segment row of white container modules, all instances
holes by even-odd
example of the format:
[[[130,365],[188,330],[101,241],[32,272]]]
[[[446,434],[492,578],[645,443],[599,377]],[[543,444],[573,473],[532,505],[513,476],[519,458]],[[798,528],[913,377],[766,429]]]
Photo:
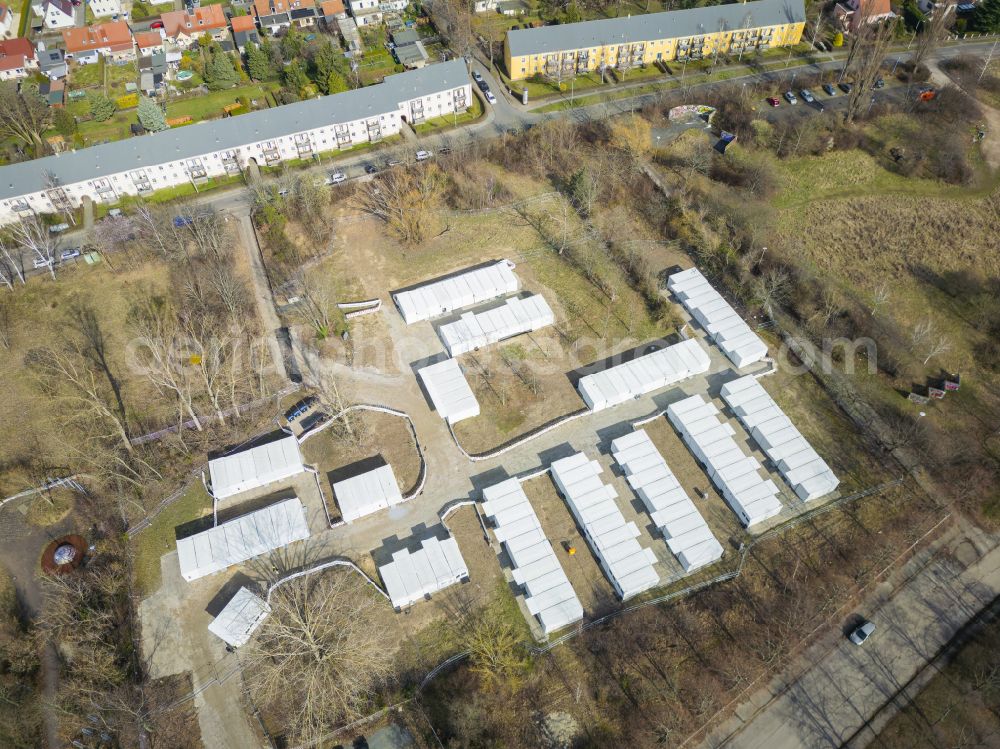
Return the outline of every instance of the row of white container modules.
[[[483,514],[494,523],[494,534],[505,549],[514,568],[513,579],[525,592],[525,603],[530,613],[537,618],[546,635],[581,620],[583,616],[582,606],[563,569],[550,542],[546,537],[535,512],[520,483],[515,479],[508,479],[483,490]]]
[[[684,380],[695,375],[707,372],[710,366],[710,356],[694,338],[681,342],[581,378],[577,386],[582,398],[593,412],[614,406]]]
[[[425,388],[437,413],[451,424],[480,415],[480,408],[478,402],[466,379],[458,362],[454,359],[447,359],[420,369],[417,373]]]
[[[731,306],[711,285],[698,269],[692,268],[671,275],[668,280],[668,288],[705,329],[715,342],[737,368],[743,368],[767,357],[767,346],[750,328]]]
[[[600,477],[601,470],[599,462],[590,459],[582,452],[552,462],[550,469],[552,477],[566,501],[617,594],[625,600],[659,584],[659,576],[653,566],[658,560],[651,549],[642,547],[636,539],[640,536],[640,529],[632,522],[627,522],[615,500],[617,494],[613,487],[603,483]]]
[[[432,537],[422,541],[419,549],[414,552],[402,549],[392,554],[392,561],[379,567],[379,572],[392,603],[397,610],[405,608],[429,597],[433,594],[450,586],[468,579],[469,571],[455,539],[451,537],[442,540]]]
[[[748,376],[726,383],[721,390],[721,396],[760,447],[776,466],[781,475],[801,500],[808,501],[824,496],[835,490],[840,483],[833,472],[758,381],[754,377]]]
[[[478,304],[516,292],[520,284],[513,271],[513,264],[505,259],[487,266],[465,271],[441,280],[425,284],[393,295],[394,300],[405,322],[409,324],[438,317],[462,308]]]
[[[508,299],[500,306],[477,313],[471,312],[463,314],[459,320],[443,325],[439,329],[439,334],[449,353],[453,357],[515,336],[534,331],[554,323],[554,314],[543,296],[535,294],[524,298],[513,297]]]
[[[709,476],[744,526],[749,527],[779,514],[783,508],[778,496],[779,490],[772,480],[761,476],[762,467],[757,459],[744,453],[734,440],[735,430],[728,424],[723,422],[718,408],[699,394],[671,404],[667,410],[668,418],[681,435],[685,443],[698,460],[706,467]]]
[[[612,454],[624,473],[628,482],[644,504],[654,523],[663,535],[667,544],[687,573],[720,559],[724,551],[703,517],[667,464],[645,430],[640,429],[612,441]]]

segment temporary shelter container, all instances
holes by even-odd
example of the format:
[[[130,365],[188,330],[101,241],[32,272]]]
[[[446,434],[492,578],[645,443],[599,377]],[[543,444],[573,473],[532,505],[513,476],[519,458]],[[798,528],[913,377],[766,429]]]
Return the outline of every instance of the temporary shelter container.
[[[258,446],[209,461],[209,468],[212,494],[218,500],[279,481],[304,471],[303,462],[296,437],[289,436],[267,444]]]
[[[612,441],[612,454],[624,473],[630,485],[643,502],[655,525],[660,529],[669,547],[687,573],[719,559],[723,556],[723,548],[712,533],[703,517],[678,481],[645,431],[640,429]]]
[[[267,602],[244,587],[241,587],[212,622],[208,625],[208,629],[232,647],[239,647],[246,643],[252,634],[263,622],[272,610]]]
[[[454,538],[449,537],[443,540],[432,537],[421,542],[421,546],[415,553],[405,549],[392,553],[392,561],[379,567],[379,572],[394,607],[398,610],[405,608],[447,587],[467,579],[469,575],[467,567]]]
[[[391,467],[387,464],[375,469],[337,482],[333,484],[333,491],[343,519],[349,523],[357,519],[401,503],[403,499]]]
[[[439,334],[451,356],[456,356],[510,337],[537,330],[554,322],[553,312],[543,297],[539,295],[534,295],[524,298],[508,298],[503,305],[481,312],[463,314],[459,320],[439,327]]]
[[[214,573],[306,538],[310,535],[303,505],[297,498],[290,498],[237,518],[194,535],[177,540],[177,551],[181,573],[185,580],[191,581]]]
[[[746,376],[722,385],[721,396],[745,426],[762,449],[775,464],[779,472],[800,499],[807,501],[815,499],[834,491],[839,484],[839,480],[825,462],[791,422],[757,379],[751,376]]]
[[[453,359],[447,359],[419,370],[418,374],[438,414],[452,424],[468,418],[478,416],[480,412],[479,405],[457,361]]]
[[[772,481],[761,476],[759,462],[742,451],[734,439],[734,430],[727,424],[721,423],[719,410],[701,395],[695,395],[673,404],[667,408],[668,418],[680,433],[685,443],[700,462],[705,465],[708,475],[742,523],[748,528],[780,513],[782,506],[777,497],[778,490]],[[716,426],[704,427],[705,419],[714,420]]]
[[[483,489],[483,513],[495,524],[494,533],[507,552],[514,567],[513,579],[525,592],[525,602],[529,612],[537,618],[544,632],[548,634],[583,619],[582,606],[554,552],[520,483],[513,478]]]
[[[632,360],[580,378],[577,386],[581,396],[591,410],[598,411],[624,402],[708,371],[710,364],[709,355],[695,339],[689,339],[668,347],[636,358]]]
[[[720,348],[737,368],[742,368],[767,357],[767,346],[736,313],[731,306],[708,282],[696,267],[670,275],[667,288],[677,297],[698,323],[702,325]]]
[[[550,468],[553,479],[565,499],[616,592],[624,600],[659,584],[659,576],[653,567],[657,560],[654,551],[641,547],[637,540],[641,532],[634,523],[626,521],[615,501],[616,493],[613,487],[603,483],[599,476],[601,469],[599,463],[591,460],[582,452],[553,462]]]
[[[392,295],[404,321],[408,324],[440,316],[461,308],[491,300],[518,291],[518,281],[513,272],[513,266],[509,261],[503,260],[487,266],[467,271]]]

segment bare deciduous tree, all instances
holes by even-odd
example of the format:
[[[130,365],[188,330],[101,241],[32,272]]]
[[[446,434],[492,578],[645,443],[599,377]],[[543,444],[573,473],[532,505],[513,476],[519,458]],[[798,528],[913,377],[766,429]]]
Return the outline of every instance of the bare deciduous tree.
[[[914,70],[929,59],[949,34],[949,25],[954,20],[955,6],[945,3],[940,3],[933,6],[920,25],[919,33],[910,60]]]
[[[295,743],[317,739],[343,721],[363,713],[374,700],[381,686],[389,680],[392,672],[392,650],[386,643],[380,621],[389,607],[360,577],[351,572],[334,570],[293,580],[275,589],[270,599],[271,614],[244,649],[244,678],[254,701],[282,716],[284,726]]]
[[[0,84],[0,133],[20,141],[34,149],[38,156],[45,148],[43,133],[48,128],[51,117],[51,112],[47,104],[38,94],[38,87],[36,83],[26,82],[20,90],[17,81],[6,81]]]
[[[10,230],[13,240],[30,252],[34,258],[46,263],[52,278],[55,279],[55,257],[57,238],[41,220],[36,213],[29,216],[23,217],[20,221],[11,225]]]
[[[520,635],[497,598],[487,606],[475,620],[467,624],[465,631],[465,646],[470,652],[471,668],[487,689],[501,688],[515,690],[520,679],[523,675],[527,664],[526,652],[522,645]]]
[[[773,316],[775,309],[781,306],[787,297],[790,280],[787,273],[780,269],[770,268],[755,282],[754,289],[755,301],[769,316]]]
[[[435,164],[412,169],[393,169],[366,185],[355,194],[354,201],[359,209],[382,220],[400,240],[409,245],[418,245],[436,231],[437,219],[436,213],[443,191],[441,172]]]
[[[882,63],[894,36],[898,18],[874,21],[865,16],[873,12],[874,4],[868,3],[861,6],[864,13],[856,32],[851,37],[851,48],[845,67],[845,73],[854,75],[854,84],[847,98],[845,120],[848,124],[854,121],[873,97],[874,84],[880,76]]]
[[[871,309],[871,314],[873,317],[877,315],[879,308],[888,302],[891,296],[890,286],[886,283],[882,282],[874,289],[870,297]]]

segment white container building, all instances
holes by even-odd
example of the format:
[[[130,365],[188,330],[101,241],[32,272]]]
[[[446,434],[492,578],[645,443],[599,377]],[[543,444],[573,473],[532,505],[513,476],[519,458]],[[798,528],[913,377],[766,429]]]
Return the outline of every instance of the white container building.
[[[636,358],[632,360],[580,378],[577,387],[582,397],[592,411],[603,410],[708,371],[710,367],[710,356],[695,339],[689,339],[668,347]]]
[[[494,524],[494,534],[507,552],[514,567],[513,580],[525,591],[525,603],[530,613],[537,618],[546,635],[581,620],[583,616],[582,606],[538,520],[533,508],[520,483],[514,478],[483,489],[483,512]]]
[[[375,469],[334,483],[333,491],[344,522],[350,523],[360,518],[402,503],[403,499],[391,466],[387,464]]]
[[[802,501],[810,501],[826,495],[835,490],[840,482],[827,464],[794,426],[770,395],[754,377],[746,376],[725,384],[721,390],[722,399],[732,408],[738,418],[762,449],[775,464],[779,472]]]
[[[379,567],[379,573],[395,609],[400,610],[429,597],[433,594],[450,586],[468,579],[469,572],[455,539],[450,537],[442,540],[432,537],[421,542],[421,548],[412,553],[405,549],[395,552],[392,556],[392,562]]]
[[[668,419],[680,433],[687,446],[706,469],[709,476],[744,526],[750,527],[780,513],[782,506],[778,498],[778,489],[774,482],[760,476],[761,465],[756,459],[744,453],[733,438],[735,433],[732,427],[720,421],[721,414],[714,404],[705,400],[702,395],[695,395],[672,404],[667,410]]]
[[[513,271],[513,266],[508,260],[502,260],[490,265],[462,272],[440,280],[422,285],[394,294],[394,301],[405,322],[409,324],[438,317],[459,309],[481,303],[516,292],[520,284]]]
[[[542,295],[533,295],[528,297],[507,299],[503,305],[478,313],[464,313],[459,320],[441,326],[438,332],[449,353],[452,357],[525,333],[534,331],[554,323],[554,314]]]
[[[276,441],[209,461],[209,469],[212,495],[219,500],[289,478],[305,470],[296,437],[290,436]]]
[[[451,424],[480,415],[479,405],[457,361],[453,359],[447,359],[419,370],[418,373],[437,413]]]
[[[640,429],[612,441],[612,454],[624,473],[630,485],[643,502],[655,525],[659,528],[671,550],[687,573],[720,559],[724,551],[701,514],[672,472],[645,430]]]
[[[705,329],[720,348],[737,368],[743,368],[767,357],[767,346],[750,328],[729,304],[709,283],[696,267],[670,275],[667,288],[676,296],[695,319]]]
[[[240,647],[248,641],[253,633],[263,622],[272,610],[267,602],[244,587],[241,587],[220,613],[208,626],[209,631],[216,635],[232,647]]]
[[[220,571],[304,539],[308,538],[310,534],[303,505],[297,498],[290,498],[219,525],[197,534],[177,541],[178,559],[182,576],[189,582]]]
[[[612,486],[604,484],[600,478],[601,469],[599,463],[591,460],[583,453],[576,453],[568,457],[557,460],[550,467],[552,477],[566,501],[617,594],[625,600],[659,584],[659,575],[652,566],[658,561],[652,549],[641,547],[637,539],[641,532],[634,523],[626,521],[615,501],[616,493]]]

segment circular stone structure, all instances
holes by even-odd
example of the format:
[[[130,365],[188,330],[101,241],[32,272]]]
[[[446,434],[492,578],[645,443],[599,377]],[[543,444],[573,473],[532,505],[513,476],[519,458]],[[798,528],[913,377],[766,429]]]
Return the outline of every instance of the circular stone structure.
[[[42,554],[41,563],[43,571],[50,574],[65,574],[74,570],[82,563],[87,546],[86,540],[79,535],[71,534],[56,539],[48,544]]]

